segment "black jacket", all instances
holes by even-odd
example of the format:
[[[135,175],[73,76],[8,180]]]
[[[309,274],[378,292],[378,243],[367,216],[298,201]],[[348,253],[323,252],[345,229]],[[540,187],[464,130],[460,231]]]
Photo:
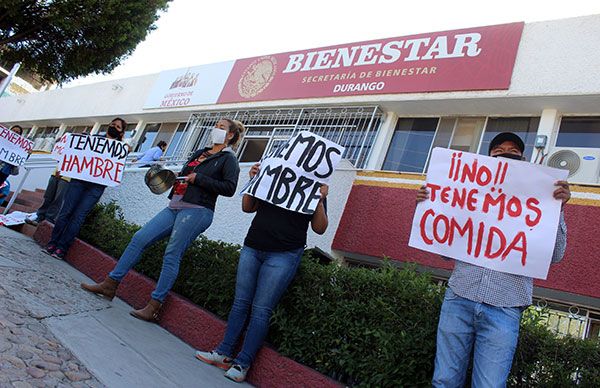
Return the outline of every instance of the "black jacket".
[[[188,164],[197,158],[205,151],[210,148],[208,148],[196,151],[186,163],[178,176],[185,176],[193,172],[197,174],[194,182],[190,182],[186,191],[182,199],[186,202],[199,205],[214,210],[217,197],[220,195],[231,197],[235,194],[240,170],[238,161],[236,156],[230,149],[226,149],[207,158],[194,168],[188,167]],[[170,200],[173,195],[173,189],[169,195]]]

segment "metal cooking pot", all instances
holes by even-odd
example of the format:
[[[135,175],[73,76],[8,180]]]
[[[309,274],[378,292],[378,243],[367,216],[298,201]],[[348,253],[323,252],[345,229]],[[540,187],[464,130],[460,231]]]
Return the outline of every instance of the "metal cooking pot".
[[[168,169],[164,168],[158,164],[153,164],[145,174],[145,183],[149,188],[151,192],[158,195],[162,194],[167,191],[172,187],[176,180],[176,176],[174,172]]]

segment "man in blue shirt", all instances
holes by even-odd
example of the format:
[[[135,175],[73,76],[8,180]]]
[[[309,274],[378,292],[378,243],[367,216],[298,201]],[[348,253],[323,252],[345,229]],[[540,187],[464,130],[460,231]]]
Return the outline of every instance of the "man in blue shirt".
[[[140,159],[135,162],[141,167],[148,167],[152,164],[159,160],[167,149],[167,143],[164,141],[160,141],[156,146],[146,151]]]

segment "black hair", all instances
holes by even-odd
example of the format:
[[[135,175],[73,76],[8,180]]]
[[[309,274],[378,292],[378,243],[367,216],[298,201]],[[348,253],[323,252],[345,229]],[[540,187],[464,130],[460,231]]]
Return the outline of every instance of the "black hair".
[[[23,128],[19,125],[14,125],[9,129],[14,130],[15,128],[19,128],[20,131],[19,132],[20,135],[24,134],[23,133]]]
[[[162,140],[158,142],[157,146],[161,148],[164,147],[168,146],[166,145],[168,144],[164,141]]]
[[[119,121],[121,122],[122,130],[119,140],[122,140],[124,136],[126,130],[127,124],[127,122],[123,119],[119,117],[117,117],[112,120],[111,119],[111,123],[114,121]]]

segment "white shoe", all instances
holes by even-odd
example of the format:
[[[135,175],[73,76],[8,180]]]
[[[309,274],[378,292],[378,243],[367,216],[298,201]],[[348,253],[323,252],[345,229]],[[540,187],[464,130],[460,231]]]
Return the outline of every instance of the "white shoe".
[[[221,369],[227,370],[231,367],[232,363],[232,359],[226,356],[220,354],[215,351],[208,352],[196,351],[195,356],[198,360],[202,361],[208,364],[216,366]]]
[[[39,223],[37,222],[38,218],[37,213],[33,213],[31,214],[25,218],[25,222],[32,225],[36,225]]]
[[[234,381],[240,383],[244,381],[248,372],[249,368],[244,368],[241,366],[237,364],[234,365],[230,367],[224,375],[225,377]]]

